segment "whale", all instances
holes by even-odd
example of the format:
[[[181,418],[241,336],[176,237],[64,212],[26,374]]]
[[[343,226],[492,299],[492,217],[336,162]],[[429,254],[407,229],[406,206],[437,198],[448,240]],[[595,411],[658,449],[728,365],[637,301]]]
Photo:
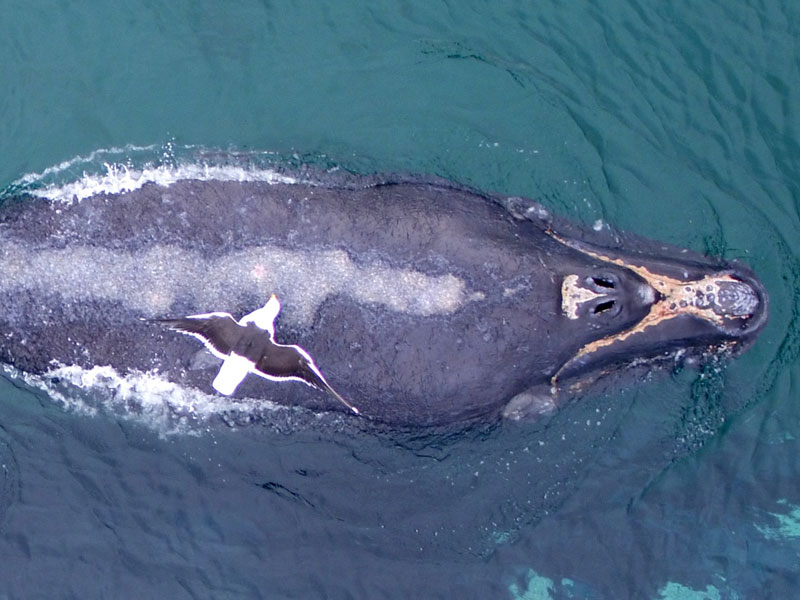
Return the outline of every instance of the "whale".
[[[108,366],[120,374],[151,373],[197,393],[256,399],[393,425],[432,426],[503,417],[516,419],[548,413],[594,383],[631,368],[711,354],[735,355],[752,344],[768,319],[768,295],[749,267],[632,235],[586,228],[555,215],[534,200],[483,192],[442,179],[406,175],[319,177],[307,175],[263,181],[188,178],[56,201],[22,188],[6,193],[0,203],[0,361],[18,372],[48,378],[60,368]],[[266,353],[284,347],[305,364],[283,372]]]

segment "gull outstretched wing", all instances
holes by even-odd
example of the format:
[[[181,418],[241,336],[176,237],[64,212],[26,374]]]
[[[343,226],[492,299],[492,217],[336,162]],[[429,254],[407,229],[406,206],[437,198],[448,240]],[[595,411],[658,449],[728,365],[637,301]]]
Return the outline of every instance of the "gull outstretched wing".
[[[244,328],[239,325],[229,313],[216,312],[195,315],[174,319],[155,319],[151,321],[159,323],[175,331],[192,336],[202,341],[211,353],[223,360],[227,358],[238,341]]]

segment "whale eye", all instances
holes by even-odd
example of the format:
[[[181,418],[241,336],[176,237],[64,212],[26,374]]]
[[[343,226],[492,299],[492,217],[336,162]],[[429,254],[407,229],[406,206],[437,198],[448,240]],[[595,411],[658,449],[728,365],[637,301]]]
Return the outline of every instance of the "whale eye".
[[[614,282],[609,279],[602,277],[592,277],[592,281],[599,287],[613,289],[615,286]]]
[[[593,310],[594,314],[597,314],[609,311],[611,309],[614,307],[615,301],[613,300],[608,300],[595,305]]]

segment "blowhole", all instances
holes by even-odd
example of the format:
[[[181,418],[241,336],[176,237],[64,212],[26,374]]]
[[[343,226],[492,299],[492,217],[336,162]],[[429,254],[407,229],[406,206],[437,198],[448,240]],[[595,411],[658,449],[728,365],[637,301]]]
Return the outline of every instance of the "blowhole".
[[[592,280],[597,286],[605,288],[613,289],[615,286],[614,282],[606,278],[600,277],[592,277]]]
[[[615,302],[614,300],[608,300],[595,305],[594,310],[593,309],[594,314],[598,314],[609,311],[614,306]]]

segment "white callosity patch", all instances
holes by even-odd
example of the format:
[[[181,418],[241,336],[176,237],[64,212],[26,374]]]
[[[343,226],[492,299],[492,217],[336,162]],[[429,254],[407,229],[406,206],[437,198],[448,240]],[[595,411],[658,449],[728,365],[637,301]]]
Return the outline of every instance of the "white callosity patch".
[[[565,277],[562,283],[561,295],[562,297],[562,312],[570,319],[574,320],[578,318],[578,311],[581,305],[602,296],[602,294],[592,291],[580,285],[578,275],[572,274]]]
[[[252,247],[216,258],[208,258],[196,252],[169,245],[156,245],[144,251],[126,251],[99,247],[73,246],[61,249],[34,249],[16,244],[7,244],[3,246],[4,259],[0,265],[0,292],[19,290],[35,290],[45,294],[58,294],[66,301],[102,300],[118,302],[145,317],[164,316],[178,297],[189,298],[199,308],[230,307],[277,293],[285,300],[287,320],[303,325],[309,324],[323,301],[332,294],[343,294],[360,303],[382,305],[394,311],[424,316],[453,313],[465,302],[481,296],[468,293],[463,279],[450,274],[433,276],[408,269],[391,268],[378,262],[357,266],[343,250],[300,251],[268,246]]]

